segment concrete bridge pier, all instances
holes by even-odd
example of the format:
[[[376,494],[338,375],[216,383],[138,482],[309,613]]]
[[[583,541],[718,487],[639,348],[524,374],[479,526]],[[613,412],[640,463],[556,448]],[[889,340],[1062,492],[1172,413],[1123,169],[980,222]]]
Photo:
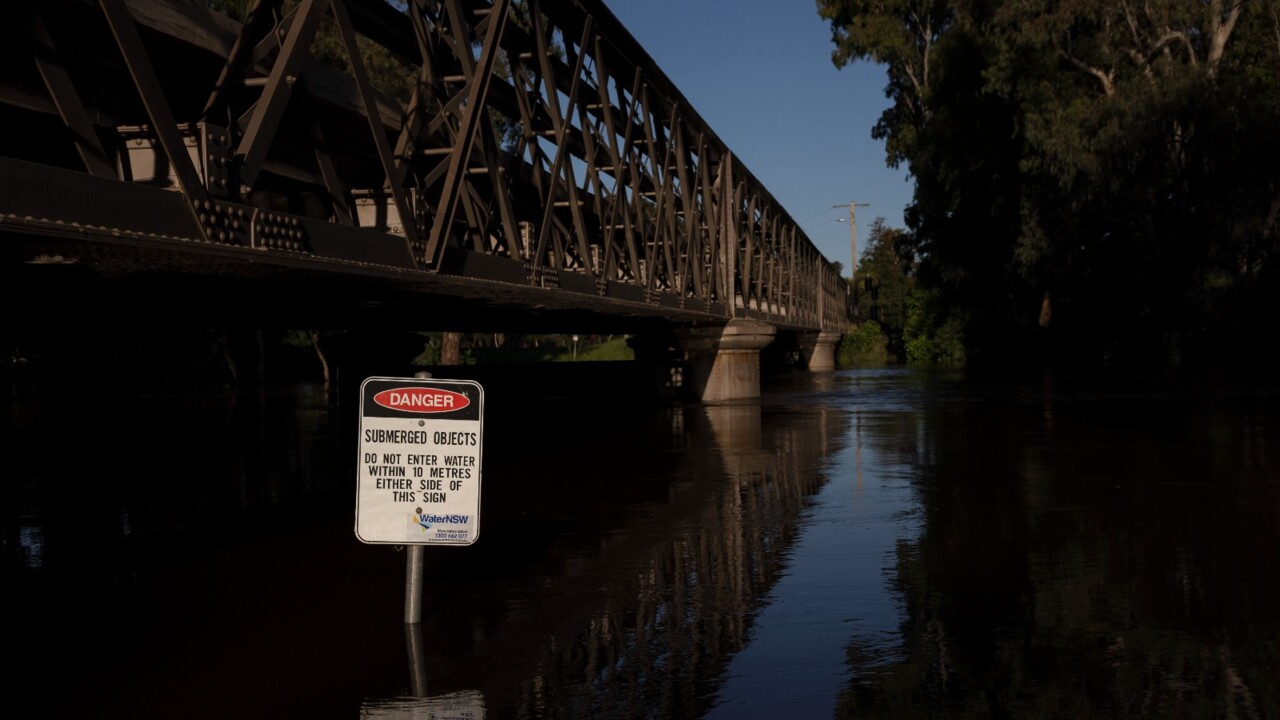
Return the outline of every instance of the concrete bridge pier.
[[[658,397],[668,401],[688,401],[716,404],[755,400],[761,395],[761,351],[773,343],[779,331],[771,324],[745,319],[731,319],[727,324],[692,327],[679,327],[633,336],[628,342],[647,375],[646,381]],[[808,370],[812,372],[828,372],[835,369],[835,349],[842,335],[837,330],[801,333],[787,333],[783,341],[785,351],[794,352],[797,346]]]
[[[801,354],[808,370],[812,372],[825,372],[834,370],[836,366],[835,359],[835,351],[841,337],[841,333],[834,331],[823,331],[819,332],[802,333],[797,336]]]
[[[760,351],[772,342],[777,329],[768,324],[747,320],[735,319],[723,326],[675,329],[675,337],[685,356],[683,388],[693,399],[712,404],[760,398]]]

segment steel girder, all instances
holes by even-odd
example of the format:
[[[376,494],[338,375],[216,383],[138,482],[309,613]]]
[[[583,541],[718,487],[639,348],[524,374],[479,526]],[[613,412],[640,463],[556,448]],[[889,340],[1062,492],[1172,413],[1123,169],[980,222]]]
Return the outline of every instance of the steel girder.
[[[792,329],[842,329],[848,324],[846,284],[769,192],[737,159],[620,23],[598,0],[410,0],[399,8],[380,0],[256,0],[242,23],[181,0],[13,0],[8,33],[28,62],[8,64],[0,83],[0,114],[39,129],[32,143],[0,152],[12,182],[0,197],[5,229],[30,236],[145,237],[149,248],[200,243],[202,250],[286,265],[328,262],[516,285],[549,298],[569,293],[594,296],[602,309],[691,321],[749,317]],[[101,214],[44,196],[61,185],[129,203]],[[400,75],[410,90],[400,101],[388,93],[387,75]],[[367,69],[370,58],[381,64],[378,79]],[[316,59],[317,41],[326,43],[324,62]]]

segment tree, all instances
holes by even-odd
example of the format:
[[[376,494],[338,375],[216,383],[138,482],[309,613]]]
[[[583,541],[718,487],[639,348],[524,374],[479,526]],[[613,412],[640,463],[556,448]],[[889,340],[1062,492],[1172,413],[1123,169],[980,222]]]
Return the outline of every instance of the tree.
[[[936,45],[952,21],[954,14],[947,0],[818,0],[819,14],[831,23],[834,44],[833,61],[838,68],[859,60],[876,62],[887,66],[891,78],[885,94],[894,103],[882,116],[873,131],[873,137],[886,140],[889,164],[895,168],[903,161],[910,163],[916,134],[910,130],[922,128],[929,114],[931,67]]]
[[[1207,357],[1218,348],[1256,349],[1265,305],[1278,296],[1274,248],[1280,211],[1280,184],[1275,179],[1280,147],[1274,128],[1280,116],[1280,14],[1275,0],[1214,0],[1140,4],[1126,0],[895,2],[819,0],[819,12],[832,23],[837,65],[861,59],[885,63],[891,104],[873,133],[886,141],[889,164],[906,162],[918,185],[907,217],[921,282],[940,295],[940,306],[968,315],[965,335],[976,357],[1024,356],[1044,339],[1055,353],[1076,358],[1176,364],[1185,357]],[[1038,327],[1045,297],[1052,296],[1052,323]]]
[[[883,217],[877,217],[871,224],[867,246],[853,280],[853,290],[860,318],[875,320],[887,338],[890,353],[902,355],[902,333],[906,323],[907,299],[915,283],[911,276],[912,262],[902,254],[908,233],[901,229],[888,227]]]

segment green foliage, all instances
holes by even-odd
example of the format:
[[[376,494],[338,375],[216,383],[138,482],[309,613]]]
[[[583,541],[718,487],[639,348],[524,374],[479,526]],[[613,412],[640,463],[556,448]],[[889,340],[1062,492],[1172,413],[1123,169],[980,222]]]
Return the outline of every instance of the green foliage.
[[[417,69],[372,40],[357,34],[356,44],[370,81],[375,88],[403,103],[408,103],[419,74]],[[331,13],[326,13],[317,32],[310,51],[315,59],[347,74],[351,73],[349,57],[340,33]],[[205,4],[211,9],[224,14],[239,22],[244,22],[254,4],[254,0],[205,0]],[[286,13],[296,8],[300,0],[285,0],[281,8]],[[401,4],[390,2],[399,10],[403,10]]]
[[[438,365],[440,360],[440,333],[433,333],[421,332],[417,333],[423,337],[423,346],[422,351],[410,362],[415,367],[425,367]]]
[[[946,0],[817,0],[819,15],[831,23],[833,41],[836,46],[832,59],[837,68],[860,60],[886,65],[890,75],[890,84],[885,93],[894,103],[881,117],[873,132],[873,137],[886,140],[889,165],[896,167],[902,162],[910,162],[914,153],[914,134],[909,129],[919,126],[927,116],[929,102],[928,93],[931,80],[930,59],[934,47],[952,22],[954,16],[953,3]]]
[[[887,349],[887,339],[880,324],[874,321],[868,320],[852,328],[842,336],[837,351],[837,363],[842,366],[848,366],[866,363],[883,363],[890,359]]]
[[[523,336],[515,340],[508,340],[500,346],[485,345],[477,342],[482,336],[471,336],[464,344],[463,354],[468,360],[467,364],[505,364],[586,361],[629,361],[635,359],[634,352],[628,345],[625,337],[585,335],[579,336],[575,355],[573,336],[553,334]],[[422,357],[429,357],[432,350],[429,346]]]
[[[1164,3],[1027,0],[981,3],[916,0],[818,0],[819,14],[831,22],[837,66],[864,59],[886,65],[890,103],[873,132],[886,142],[889,164],[906,163],[916,180],[915,199],[907,214],[909,256],[918,259],[918,281],[967,318],[964,334],[973,358],[1020,358],[1041,347],[1082,360],[1176,364],[1185,354],[1258,348],[1269,302],[1280,294],[1280,258],[1273,250],[1280,235],[1280,185],[1275,179],[1280,150],[1280,14],[1277,0],[1240,3],[1180,0]],[[1039,328],[1039,308],[1047,292],[1053,297],[1052,324]],[[935,317],[931,333],[914,336],[934,338],[949,322]]]
[[[626,344],[626,339],[622,337],[606,341],[580,345],[576,356],[578,361],[628,361],[636,359],[633,349]],[[567,357],[563,352],[555,359],[559,361],[573,360],[572,351]]]
[[[442,344],[443,333],[422,331],[415,334],[422,338],[423,347],[420,353],[412,359],[411,364],[416,367],[426,367],[439,365],[441,360]],[[479,363],[473,348],[473,343],[463,342],[460,353],[461,365],[473,365]]]
[[[904,230],[888,227],[883,218],[878,217],[872,222],[867,246],[853,280],[852,290],[859,317],[875,319],[885,337],[887,352],[901,355],[902,335],[906,320],[906,298],[914,286],[913,263],[905,252],[909,243],[909,235]]]
[[[304,330],[285,330],[281,337],[281,343],[283,346],[297,349],[311,349],[313,345],[312,331]]]
[[[223,14],[239,22],[243,22],[254,4],[255,0],[206,0],[206,4],[210,9]]]
[[[966,359],[964,340],[964,319],[961,315],[946,312],[942,308],[940,292],[919,289],[910,293],[907,299],[907,321],[904,333],[905,352],[908,362],[914,364],[963,365]]]
[[[387,95],[405,104],[409,102],[419,75],[416,69],[384,47],[361,35],[356,35],[356,43],[371,84]],[[311,51],[317,60],[346,73],[351,74],[349,57],[337,26],[331,15],[326,15],[317,32]]]

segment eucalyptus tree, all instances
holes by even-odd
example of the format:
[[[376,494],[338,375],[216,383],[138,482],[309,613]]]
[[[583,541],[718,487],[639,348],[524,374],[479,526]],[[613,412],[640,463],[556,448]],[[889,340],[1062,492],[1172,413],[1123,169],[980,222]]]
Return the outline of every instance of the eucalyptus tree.
[[[1275,0],[1177,0],[1158,4],[1125,0],[896,0],[818,0],[819,13],[832,24],[835,64],[864,60],[883,63],[889,76],[885,94],[892,101],[873,132],[885,141],[889,164],[905,163],[918,183],[914,202],[907,215],[924,281],[970,318],[969,336],[979,351],[1014,353],[1033,346],[1034,334],[1048,334],[1054,347],[1086,358],[1176,362],[1188,351],[1251,347],[1279,285],[1274,251],[1280,207],[1280,138],[1280,4]],[[1053,317],[1048,329],[1039,327],[1041,317]]]

